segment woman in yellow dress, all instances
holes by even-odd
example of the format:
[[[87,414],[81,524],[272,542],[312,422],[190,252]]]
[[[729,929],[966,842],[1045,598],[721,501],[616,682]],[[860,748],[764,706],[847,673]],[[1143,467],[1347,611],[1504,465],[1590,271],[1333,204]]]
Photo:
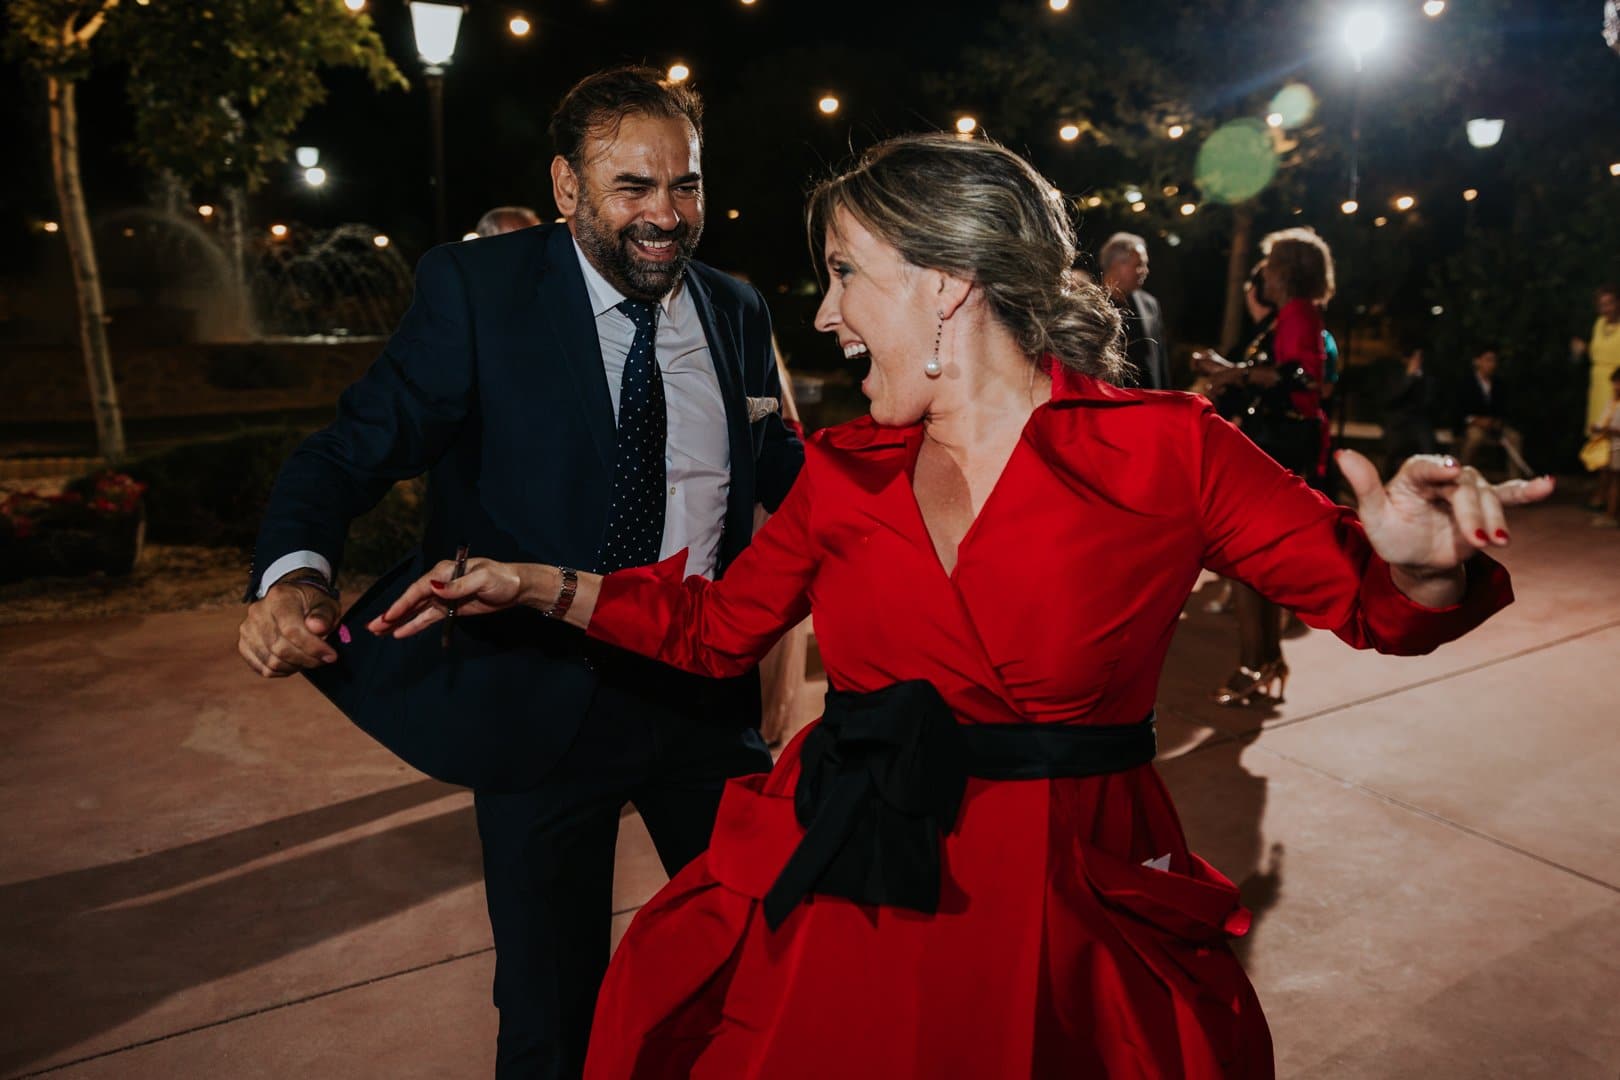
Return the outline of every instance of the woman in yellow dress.
[[[1605,284],[1597,290],[1595,300],[1598,316],[1594,325],[1588,348],[1591,367],[1586,429],[1591,430],[1601,419],[1611,403],[1611,377],[1620,366],[1620,284]]]

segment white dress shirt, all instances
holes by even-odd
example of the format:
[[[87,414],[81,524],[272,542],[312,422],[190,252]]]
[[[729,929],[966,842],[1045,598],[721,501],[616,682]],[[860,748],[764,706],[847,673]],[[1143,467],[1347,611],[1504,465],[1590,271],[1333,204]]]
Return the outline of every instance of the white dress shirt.
[[[655,348],[666,398],[666,489],[665,522],[660,559],[688,548],[686,573],[714,577],[730,487],[730,444],[725,404],[696,305],[683,282],[662,299]],[[614,413],[617,420],[624,367],[634,336],[634,323],[615,307],[625,299],[592,265],[575,242],[575,250],[587,288]],[[275,559],[262,576],[258,596],[282,577],[296,569],[315,568],[331,579],[331,564],[314,551],[297,551]]]
[[[665,525],[660,557],[667,558],[683,549],[689,550],[685,573],[714,577],[730,487],[730,445],[725,405],[708,344],[695,303],[683,282],[662,299],[654,347],[666,397],[666,486]],[[624,368],[634,337],[634,323],[615,307],[627,298],[613,286],[591,264],[576,243],[575,248],[589,294],[614,413],[617,419]]]

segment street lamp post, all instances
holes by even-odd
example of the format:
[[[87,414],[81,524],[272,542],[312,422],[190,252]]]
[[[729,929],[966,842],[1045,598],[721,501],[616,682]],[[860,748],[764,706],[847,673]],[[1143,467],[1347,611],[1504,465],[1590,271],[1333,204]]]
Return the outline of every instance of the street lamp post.
[[[1364,83],[1364,66],[1367,56],[1383,43],[1388,23],[1382,11],[1375,8],[1361,8],[1350,12],[1342,25],[1342,38],[1353,62],[1354,76],[1353,83],[1348,196],[1340,207],[1351,219],[1352,243],[1345,245],[1340,254],[1339,279],[1348,289],[1351,285],[1349,263],[1354,250],[1354,216],[1359,209],[1359,147],[1361,135]],[[1353,297],[1347,304],[1344,341],[1340,356],[1340,365],[1348,365],[1351,360],[1357,318],[1356,306]],[[1346,395],[1338,394],[1332,399],[1329,408],[1337,411],[1337,439],[1342,443],[1348,412]]]
[[[419,54],[425,66],[424,73],[429,99],[434,170],[432,183],[435,207],[435,242],[448,240],[445,171],[443,103],[443,75],[454,53],[463,12],[462,5],[412,0],[410,10],[414,35]]]

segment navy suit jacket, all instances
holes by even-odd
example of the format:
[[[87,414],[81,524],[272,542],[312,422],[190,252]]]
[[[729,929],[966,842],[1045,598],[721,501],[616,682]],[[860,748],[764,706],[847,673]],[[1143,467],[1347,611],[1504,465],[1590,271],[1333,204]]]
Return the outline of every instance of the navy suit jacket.
[[[587,290],[567,227],[550,225],[431,249],[418,264],[413,302],[376,363],[341,396],[336,421],[308,438],[281,468],[259,534],[249,595],[256,595],[262,568],[292,550],[315,550],[339,568],[349,522],[376,504],[396,481],[429,472],[428,511],[421,548],[355,603],[331,638],[341,659],[308,675],[352,720],[417,768],[441,779],[489,791],[532,788],[570,744],[604,672],[624,669],[576,630],[524,609],[456,621],[448,650],[434,631],[401,641],[373,638],[363,627],[419,575],[465,542],[474,556],[594,569],[607,517],[616,444],[615,420]],[[755,502],[774,510],[786,495],[803,460],[803,446],[775,413],[750,423],[746,399],[780,396],[767,307],[757,290],[694,261],[685,276],[706,335],[726,408],[732,476],[720,548],[721,570],[749,543]],[[725,714],[718,722],[758,723],[757,677],[697,684],[703,707]]]

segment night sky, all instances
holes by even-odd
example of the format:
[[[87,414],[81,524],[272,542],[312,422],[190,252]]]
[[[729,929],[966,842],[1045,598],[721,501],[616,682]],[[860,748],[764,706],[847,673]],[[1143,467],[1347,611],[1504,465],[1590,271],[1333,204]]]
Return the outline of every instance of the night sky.
[[[1014,9],[1097,33],[1095,48],[1108,49],[1108,33],[1136,33],[1142,11],[1077,0],[1062,15],[1048,11],[1044,0],[915,3],[880,0],[721,0],[551,0],[497,4],[474,0],[445,84],[450,232],[459,237],[490,206],[519,202],[550,216],[548,118],[561,94],[585,73],[619,62],[687,63],[708,104],[705,156],[709,217],[700,255],[706,262],[750,277],[770,298],[787,337],[805,340],[811,271],[800,219],[804,190],[838,163],[885,134],[947,128],[961,111],[990,116],[998,106],[953,90],[952,74],[964,49],[985,38],[989,25]],[[370,13],[412,90],[376,92],[352,71],[328,73],[329,100],[308,114],[294,141],[319,147],[330,179],[322,189],[307,188],[291,160],[250,201],[251,218],[260,229],[277,220],[316,228],[361,221],[386,233],[409,262],[433,242],[429,113],[404,0],[372,0]],[[0,77],[0,141],[8,164],[0,175],[0,277],[33,273],[45,242],[27,223],[54,216],[41,88],[9,65]],[[1517,4],[1525,13],[1519,62],[1505,69],[1489,108],[1521,111],[1510,123],[1511,138],[1549,137],[1561,120],[1591,130],[1591,119],[1535,111],[1536,80],[1559,79],[1558,60],[1576,49],[1600,53],[1597,0]],[[1254,79],[1305,78],[1323,97],[1322,120],[1341,144],[1346,102],[1343,59],[1324,55],[1308,27],[1331,25],[1343,3],[1277,4],[1271,21],[1237,23],[1222,31],[1222,46],[1253,60]],[[1391,183],[1428,180],[1458,161],[1457,192],[1469,182],[1460,172],[1483,164],[1459,157],[1460,124],[1443,139],[1378,121],[1401,109],[1408,78],[1426,62],[1415,42],[1401,63],[1369,81],[1367,165],[1372,194],[1387,199]],[[100,72],[81,93],[85,177],[93,215],[146,201],[148,181],[128,162],[128,120],[116,72]],[[1162,222],[1153,222],[1155,285],[1182,340],[1216,330],[1226,259],[1215,219],[1176,249],[1163,244]],[[1387,235],[1395,254],[1455,245],[1463,227],[1464,207],[1454,194],[1443,209],[1434,200]],[[1330,163],[1296,209],[1273,205],[1263,226],[1314,223],[1337,243],[1340,165]],[[1078,167],[1051,136],[1039,144],[1009,140],[1073,195],[1105,180]],[[1082,243],[1093,249],[1119,224],[1150,225],[1106,206],[1081,216]],[[1384,275],[1405,276],[1389,291],[1418,309],[1427,268],[1402,254]],[[1513,211],[1489,189],[1472,213],[1482,220]],[[535,26],[526,39],[513,38],[506,20],[521,11]],[[830,91],[843,102],[835,117],[820,115],[815,101]],[[1165,39],[1167,65],[1188,44]],[[218,192],[196,191],[197,201],[216,201]],[[1614,91],[1612,76],[1594,95]],[[1415,0],[1388,6],[1416,11]],[[1447,33],[1443,19],[1428,34]]]

